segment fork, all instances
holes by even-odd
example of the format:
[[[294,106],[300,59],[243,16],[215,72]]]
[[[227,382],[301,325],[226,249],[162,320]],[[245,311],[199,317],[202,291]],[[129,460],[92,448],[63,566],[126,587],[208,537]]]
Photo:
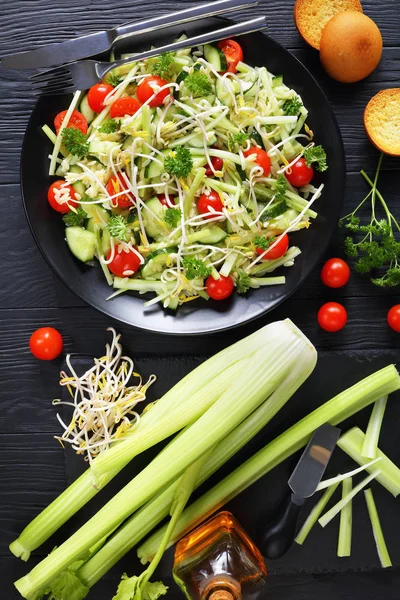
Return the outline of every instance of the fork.
[[[111,70],[124,64],[136,62],[165,53],[218,41],[231,37],[262,30],[267,28],[266,17],[260,17],[249,20],[168,44],[161,47],[148,50],[127,58],[111,62],[98,61],[89,59],[70,63],[60,67],[54,68],[30,77],[31,82],[34,89],[34,95],[53,95],[70,93],[75,91],[88,89],[102,79]]]

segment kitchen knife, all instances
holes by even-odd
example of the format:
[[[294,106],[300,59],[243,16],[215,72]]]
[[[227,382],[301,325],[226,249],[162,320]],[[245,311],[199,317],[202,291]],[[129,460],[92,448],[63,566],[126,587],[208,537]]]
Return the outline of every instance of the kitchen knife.
[[[133,35],[147,33],[169,26],[183,24],[195,20],[237,10],[258,4],[258,0],[219,0],[171,13],[127,24],[108,30],[82,36],[74,39],[48,45],[29,51],[6,56],[1,59],[1,65],[6,68],[23,69],[48,67],[62,64],[78,60],[108,51],[116,40]]]
[[[265,557],[275,559],[284,555],[290,549],[295,537],[298,517],[305,500],[314,494],[320,482],[341,433],[341,429],[325,424],[316,430],[299,461],[288,482],[290,488],[292,492],[285,502],[283,508],[278,511],[278,515],[269,523],[259,543],[260,550]]]

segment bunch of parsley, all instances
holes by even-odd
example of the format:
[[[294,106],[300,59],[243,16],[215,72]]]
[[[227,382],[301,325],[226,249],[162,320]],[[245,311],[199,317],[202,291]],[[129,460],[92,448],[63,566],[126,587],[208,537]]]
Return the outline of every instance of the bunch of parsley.
[[[379,270],[380,276],[370,278],[373,283],[380,287],[394,287],[400,285],[400,242],[396,240],[395,235],[400,233],[400,227],[397,221],[390,211],[383,197],[377,188],[377,183],[383,157],[383,153],[379,159],[374,181],[373,182],[363,170],[361,174],[371,187],[370,191],[353,212],[340,219],[340,226],[345,227],[350,235],[346,237],[344,244],[345,252],[349,256],[357,259],[355,263],[355,270],[360,273],[365,274],[373,273]],[[363,224],[360,217],[355,215],[370,200],[370,211],[369,222]],[[380,210],[385,218],[377,218]]]

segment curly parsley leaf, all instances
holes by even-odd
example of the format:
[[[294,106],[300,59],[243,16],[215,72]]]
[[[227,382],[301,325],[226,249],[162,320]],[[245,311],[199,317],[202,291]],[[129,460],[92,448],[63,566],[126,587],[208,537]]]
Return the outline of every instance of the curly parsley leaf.
[[[117,238],[121,241],[127,241],[128,234],[128,230],[127,225],[128,224],[127,220],[124,216],[120,215],[112,215],[109,220],[107,226],[109,232],[111,236]]]
[[[162,54],[158,57],[157,61],[152,64],[151,69],[151,73],[160,77],[165,80],[170,80],[172,76],[171,66],[174,60],[173,54],[169,52]]]
[[[167,208],[165,214],[164,221],[169,225],[172,227],[177,227],[180,221],[182,213],[180,209],[176,208]]]
[[[327,161],[327,157],[325,151],[321,145],[317,145],[319,146],[315,146],[307,148],[304,153],[303,156],[308,167],[315,162],[316,169],[321,172],[322,172],[328,169]]]
[[[77,211],[72,210],[62,216],[64,222],[67,227],[72,226],[81,226],[88,217],[87,213],[84,210],[80,205],[75,210]]]
[[[191,256],[187,256],[183,258],[183,266],[186,272],[186,277],[190,280],[198,278],[204,279],[210,275],[211,269],[207,267],[203,260]]]
[[[113,118],[111,118],[107,120],[99,127],[98,131],[101,133],[109,134],[114,133],[118,131],[121,125],[121,121]]]
[[[185,178],[189,175],[192,170],[193,166],[193,162],[190,151],[186,148],[182,146],[178,146],[170,155],[166,157],[164,161],[164,165],[165,171],[171,175],[175,176],[179,178]]]
[[[274,184],[274,189],[276,196],[280,197],[285,195],[287,188],[287,180],[285,176],[281,174],[279,174]]]
[[[283,102],[283,104],[282,109],[285,115],[292,116],[297,116],[299,113],[303,105],[299,98],[295,96]]]
[[[195,71],[187,76],[184,81],[185,87],[191,92],[194,97],[203,97],[211,94],[212,90],[212,83],[208,75],[199,71]]]
[[[123,81],[124,77],[115,73],[113,73],[111,72],[107,77],[105,82],[113,87],[117,87]]]
[[[231,152],[235,147],[236,145],[241,146],[243,146],[245,142],[249,139],[249,135],[245,132],[239,132],[237,133],[232,133],[228,135],[228,148]]]
[[[89,143],[86,137],[79,129],[66,127],[62,132],[62,142],[64,146],[72,155],[76,156],[82,160],[88,153],[89,149]]]
[[[275,241],[276,240],[276,236],[272,236],[267,238],[266,236],[256,236],[254,240],[254,243],[255,247],[264,251],[268,249]]]
[[[238,293],[240,294],[244,294],[250,289],[251,285],[251,279],[248,273],[244,270],[239,270],[237,273],[236,281],[236,285]]]

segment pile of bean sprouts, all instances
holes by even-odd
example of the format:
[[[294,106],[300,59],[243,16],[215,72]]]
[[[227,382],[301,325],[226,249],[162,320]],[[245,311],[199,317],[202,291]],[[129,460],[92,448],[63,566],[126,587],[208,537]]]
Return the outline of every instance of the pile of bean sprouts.
[[[140,416],[135,409],[137,404],[145,400],[147,391],[157,378],[152,374],[144,384],[141,376],[134,371],[134,364],[131,358],[122,355],[122,346],[119,342],[121,336],[112,328],[108,328],[113,337],[111,343],[106,345],[106,351],[103,357],[94,359],[94,365],[85,372],[82,376],[78,376],[71,363],[71,357],[67,354],[66,361],[70,374],[63,371],[60,374],[60,386],[66,386],[73,400],[69,402],[59,399],[53,400],[53,405],[64,405],[72,407],[73,411],[70,423],[67,426],[58,413],[57,418],[64,429],[62,436],[55,436],[63,446],[67,442],[79,454],[85,455],[85,460],[90,462],[95,457],[109,448],[112,443],[122,438],[139,420]],[[132,378],[138,379],[137,385],[132,385]]]

